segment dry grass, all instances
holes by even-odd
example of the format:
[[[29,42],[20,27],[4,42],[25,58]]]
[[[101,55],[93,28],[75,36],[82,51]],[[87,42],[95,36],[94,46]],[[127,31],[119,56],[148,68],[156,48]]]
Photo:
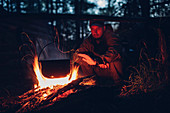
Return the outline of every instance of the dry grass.
[[[151,57],[150,56],[147,50],[148,50],[146,45],[144,42],[144,46],[145,47],[141,48],[138,65],[133,67],[134,66],[129,67],[131,73],[128,80],[126,81],[125,82],[126,85],[123,86],[121,90],[121,92],[119,96],[128,96],[141,93],[141,92],[148,93],[146,92],[151,92],[155,90],[157,90],[163,87],[165,84],[167,80],[166,71],[166,67],[165,62],[162,61],[163,56],[162,56],[161,52],[154,57],[155,58]]]

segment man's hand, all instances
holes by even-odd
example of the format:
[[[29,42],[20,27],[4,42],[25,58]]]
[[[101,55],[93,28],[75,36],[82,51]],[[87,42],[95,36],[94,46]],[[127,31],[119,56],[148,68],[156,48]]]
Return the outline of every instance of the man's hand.
[[[95,62],[92,58],[85,54],[76,54],[81,57],[83,58],[81,59],[90,65],[96,65],[96,60]]]
[[[80,57],[82,57],[82,60],[89,64],[90,65],[96,65],[96,60],[95,62],[92,58],[85,54],[76,54]],[[103,69],[109,68],[109,63],[105,63],[107,64],[101,64],[97,65],[101,68],[105,68]]]
[[[109,68],[109,63],[105,63],[107,64],[101,64],[97,65],[101,68],[105,68],[103,69]]]

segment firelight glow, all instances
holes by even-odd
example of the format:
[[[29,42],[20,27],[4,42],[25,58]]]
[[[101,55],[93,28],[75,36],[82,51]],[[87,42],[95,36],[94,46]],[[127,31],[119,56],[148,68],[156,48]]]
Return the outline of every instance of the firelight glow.
[[[38,87],[40,87],[40,89],[47,87],[51,87],[55,85],[64,85],[70,83],[72,81],[77,79],[78,78],[78,74],[77,74],[79,67],[76,67],[70,75],[69,73],[66,77],[60,78],[48,78],[43,76],[42,71],[39,65],[38,58],[36,55],[34,59],[33,69],[36,75],[36,77],[38,81]]]

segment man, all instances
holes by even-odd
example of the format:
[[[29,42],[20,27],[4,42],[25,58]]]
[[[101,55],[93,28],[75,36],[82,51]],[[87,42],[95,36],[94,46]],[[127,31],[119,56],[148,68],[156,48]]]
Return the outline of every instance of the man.
[[[91,35],[86,39],[84,41],[80,46],[80,48],[76,50],[76,52],[73,57],[74,62],[78,63],[80,65],[83,72],[86,76],[95,74],[97,78],[97,83],[102,84],[105,82],[107,85],[108,81],[110,83],[119,84],[121,80],[120,76],[122,75],[121,57],[118,51],[119,46],[118,42],[118,38],[115,37],[112,30],[111,29],[107,29],[103,21],[99,20],[91,20],[90,23]]]

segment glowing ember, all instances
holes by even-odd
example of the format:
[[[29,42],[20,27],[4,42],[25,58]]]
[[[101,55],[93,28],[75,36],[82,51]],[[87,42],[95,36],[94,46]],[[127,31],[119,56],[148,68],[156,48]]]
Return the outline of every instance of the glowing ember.
[[[47,94],[43,94],[43,97],[47,97],[48,95]]]
[[[72,81],[77,79],[78,74],[77,74],[79,67],[76,67],[73,71],[73,72],[69,74],[65,77],[61,78],[48,78],[43,76],[42,71],[39,65],[38,58],[39,57],[35,56],[34,61],[33,68],[36,75],[37,81],[38,79],[38,87],[42,88],[41,89],[46,87],[50,87],[51,88],[55,85],[64,85],[70,83]],[[35,85],[34,85],[36,89],[37,86]]]

